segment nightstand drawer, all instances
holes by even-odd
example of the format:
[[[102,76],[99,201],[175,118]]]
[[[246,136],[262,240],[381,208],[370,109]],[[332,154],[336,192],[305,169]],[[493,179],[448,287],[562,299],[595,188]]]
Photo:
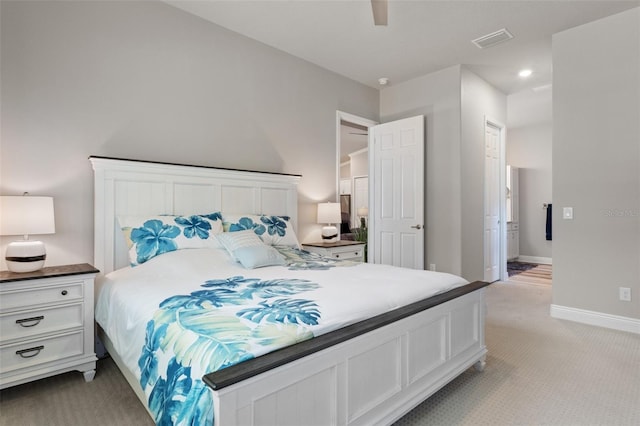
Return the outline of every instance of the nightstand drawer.
[[[339,241],[332,243],[315,243],[303,244],[303,249],[321,255],[321,256],[338,260],[344,260],[356,262],[364,262],[365,243],[352,241]]]
[[[361,258],[362,256],[362,251],[360,250],[344,250],[346,251],[334,252],[330,253],[330,257],[337,259],[342,259],[342,260],[346,259]]]
[[[3,293],[0,299],[0,311],[15,310],[19,308],[25,308],[49,303],[64,302],[83,299],[83,282],[71,282],[58,285],[35,288],[30,287],[21,288]]]
[[[50,308],[46,308],[12,313],[0,316],[0,338],[3,342],[14,339],[25,338],[49,332],[59,331],[75,327],[81,327],[83,324],[83,306],[80,302],[76,304]]]
[[[83,331],[81,330],[74,333],[33,340],[16,344],[3,346],[0,350],[0,363],[3,373],[17,369],[45,363],[51,361],[57,361],[69,357],[83,354]]]

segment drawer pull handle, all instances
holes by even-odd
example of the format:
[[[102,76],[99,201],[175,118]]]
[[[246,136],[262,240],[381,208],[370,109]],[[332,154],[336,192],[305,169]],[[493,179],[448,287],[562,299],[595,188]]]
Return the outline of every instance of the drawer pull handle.
[[[68,293],[68,291],[66,290],[64,290],[60,293],[64,296],[66,296]]]
[[[15,321],[17,325],[18,324],[23,327],[33,327],[39,324],[44,318],[44,316],[36,316],[38,317],[33,317],[29,318],[19,319]]]
[[[23,358],[31,358],[37,356],[44,348],[44,346],[38,346],[32,348],[20,350],[16,351],[16,354]],[[30,353],[33,353],[29,355],[26,355]]]

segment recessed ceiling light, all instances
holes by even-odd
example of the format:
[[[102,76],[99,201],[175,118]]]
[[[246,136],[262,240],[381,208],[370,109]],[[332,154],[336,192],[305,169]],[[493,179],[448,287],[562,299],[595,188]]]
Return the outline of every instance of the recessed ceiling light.
[[[529,77],[532,73],[532,70],[528,69],[524,69],[520,71],[518,75],[523,78]]]
[[[389,82],[389,78],[383,77],[378,79],[378,83],[383,86],[388,84]]]

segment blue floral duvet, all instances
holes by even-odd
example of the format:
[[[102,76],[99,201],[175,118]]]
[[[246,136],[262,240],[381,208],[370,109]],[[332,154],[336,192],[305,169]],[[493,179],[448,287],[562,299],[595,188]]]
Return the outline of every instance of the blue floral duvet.
[[[138,267],[120,270],[109,274],[101,287],[96,305],[96,319],[109,337],[119,356],[139,381],[150,411],[159,425],[212,425],[214,421],[212,392],[200,379],[206,374],[304,340],[466,283],[461,278],[446,274],[407,270],[382,265],[360,265],[350,268],[334,268],[335,263],[294,250],[284,251],[290,265],[247,270],[239,266],[221,249],[189,249],[163,254]],[[432,278],[430,283],[425,282],[426,275]]]

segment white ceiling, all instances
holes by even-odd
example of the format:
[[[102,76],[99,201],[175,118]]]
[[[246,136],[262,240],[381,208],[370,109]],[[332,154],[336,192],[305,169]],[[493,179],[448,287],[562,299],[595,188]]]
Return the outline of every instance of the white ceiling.
[[[378,79],[386,76],[392,85],[457,64],[462,64],[507,94],[551,83],[551,34],[635,7],[640,6],[640,0],[499,0],[495,1],[427,0],[389,0],[388,26],[374,26],[369,0],[250,0],[219,1],[168,0],[167,3],[234,31],[372,87],[379,88]],[[478,49],[471,40],[506,27],[514,35],[514,39],[484,50]],[[526,81],[518,77],[517,72],[523,68],[531,68],[534,74]]]

